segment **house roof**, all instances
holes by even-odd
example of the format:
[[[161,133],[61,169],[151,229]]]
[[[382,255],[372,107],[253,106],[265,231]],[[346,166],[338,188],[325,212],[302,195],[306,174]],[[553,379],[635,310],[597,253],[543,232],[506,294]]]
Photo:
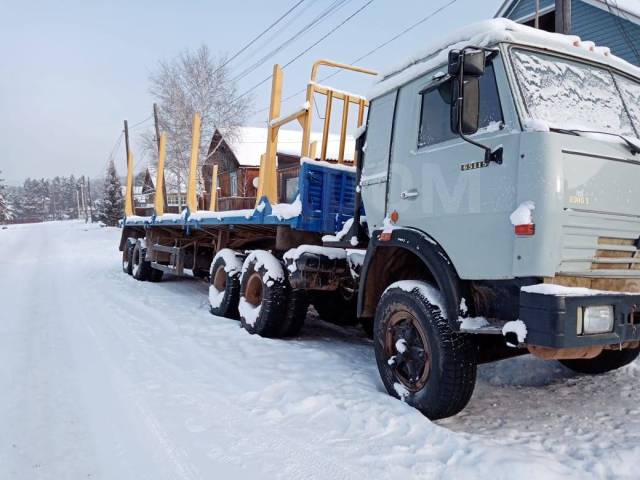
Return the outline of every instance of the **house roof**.
[[[640,24],[640,1],[636,0],[580,0],[586,3],[593,6],[609,12],[612,11],[634,23]],[[506,0],[503,3],[494,17],[503,17],[513,5],[524,0]]]
[[[259,127],[241,127],[238,132],[236,138],[226,142],[233,152],[236,158],[241,166],[259,166],[261,155],[266,152],[267,132],[267,128]],[[281,128],[278,134],[278,153],[300,156],[302,141],[302,131],[293,130],[289,130]],[[328,139],[327,156],[330,158],[338,158],[340,136],[337,134],[330,134]],[[355,148],[355,140],[353,136],[348,135],[346,140],[345,153],[345,158],[352,161]],[[314,131],[311,135],[311,142],[316,141],[320,144],[322,137],[322,133]]]

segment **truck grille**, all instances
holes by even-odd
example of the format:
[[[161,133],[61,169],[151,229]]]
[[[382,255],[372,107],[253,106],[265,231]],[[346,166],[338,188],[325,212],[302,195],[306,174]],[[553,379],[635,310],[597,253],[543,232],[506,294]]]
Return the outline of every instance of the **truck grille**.
[[[630,239],[606,237],[598,237],[598,247],[591,268],[594,270],[617,270],[621,269],[640,270],[640,256],[639,251],[636,245],[637,241]]]
[[[636,217],[611,215],[587,212],[565,211],[563,216],[562,239],[562,253],[558,273],[564,275],[584,276],[610,278],[640,278],[640,254],[638,242],[640,237],[640,219]]]

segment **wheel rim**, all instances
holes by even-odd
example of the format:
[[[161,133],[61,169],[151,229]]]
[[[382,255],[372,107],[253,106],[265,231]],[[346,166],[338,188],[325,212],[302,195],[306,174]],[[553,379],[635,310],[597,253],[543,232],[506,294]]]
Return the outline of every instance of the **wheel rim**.
[[[263,294],[263,286],[262,277],[258,273],[254,273],[248,278],[244,294],[245,300],[253,306],[255,307],[259,306],[262,302]]]
[[[413,392],[421,390],[427,382],[431,368],[431,353],[425,330],[419,321],[412,313],[405,310],[394,312],[389,321],[385,334],[385,351],[391,367],[397,380],[409,390]]]
[[[212,283],[215,288],[220,292],[225,291],[227,283],[227,275],[224,266],[220,266],[216,271],[214,275]]]

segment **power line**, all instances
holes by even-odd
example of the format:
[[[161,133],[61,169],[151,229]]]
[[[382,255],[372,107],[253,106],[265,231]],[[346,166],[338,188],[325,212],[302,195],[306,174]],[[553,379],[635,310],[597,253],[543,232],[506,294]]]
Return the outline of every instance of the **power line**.
[[[282,15],[258,35],[240,49],[221,65],[213,72],[214,74],[226,66],[253,45],[257,41],[278,24],[301,4],[302,4],[304,0],[299,0]]]
[[[450,0],[449,2],[435,10],[429,14],[408,27],[384,42],[383,42],[370,51],[352,61],[351,64],[356,64],[377,52],[391,43],[400,38],[427,21],[448,7],[457,2],[457,0]],[[283,102],[287,101],[306,91],[306,87],[284,98]],[[326,76],[319,80],[319,83],[323,82],[341,73],[342,71],[338,70]],[[264,112],[269,110],[269,106],[255,112],[254,115]]]
[[[365,4],[358,9],[344,20],[315,42],[282,66],[282,70],[289,66],[308,52],[331,35],[370,5],[375,0],[368,0]],[[270,75],[234,99],[232,102],[236,102],[250,93],[271,79],[273,75]]]
[[[321,12],[292,36],[280,44],[232,79],[234,83],[250,74],[279,52],[302,36],[310,31],[331,15],[337,11],[348,2],[352,0],[335,0],[331,5]]]

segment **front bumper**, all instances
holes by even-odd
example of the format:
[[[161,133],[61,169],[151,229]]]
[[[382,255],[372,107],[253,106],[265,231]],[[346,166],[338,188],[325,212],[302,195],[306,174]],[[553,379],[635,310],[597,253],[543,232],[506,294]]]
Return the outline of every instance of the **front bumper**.
[[[525,341],[526,345],[554,348],[569,348],[595,346],[614,345],[627,342],[640,341],[640,295],[610,294],[601,294],[585,296],[567,296],[520,292],[520,319],[526,324],[527,332]],[[586,307],[612,305],[614,309],[614,326],[612,332],[599,334],[578,334],[577,330],[579,309]]]

